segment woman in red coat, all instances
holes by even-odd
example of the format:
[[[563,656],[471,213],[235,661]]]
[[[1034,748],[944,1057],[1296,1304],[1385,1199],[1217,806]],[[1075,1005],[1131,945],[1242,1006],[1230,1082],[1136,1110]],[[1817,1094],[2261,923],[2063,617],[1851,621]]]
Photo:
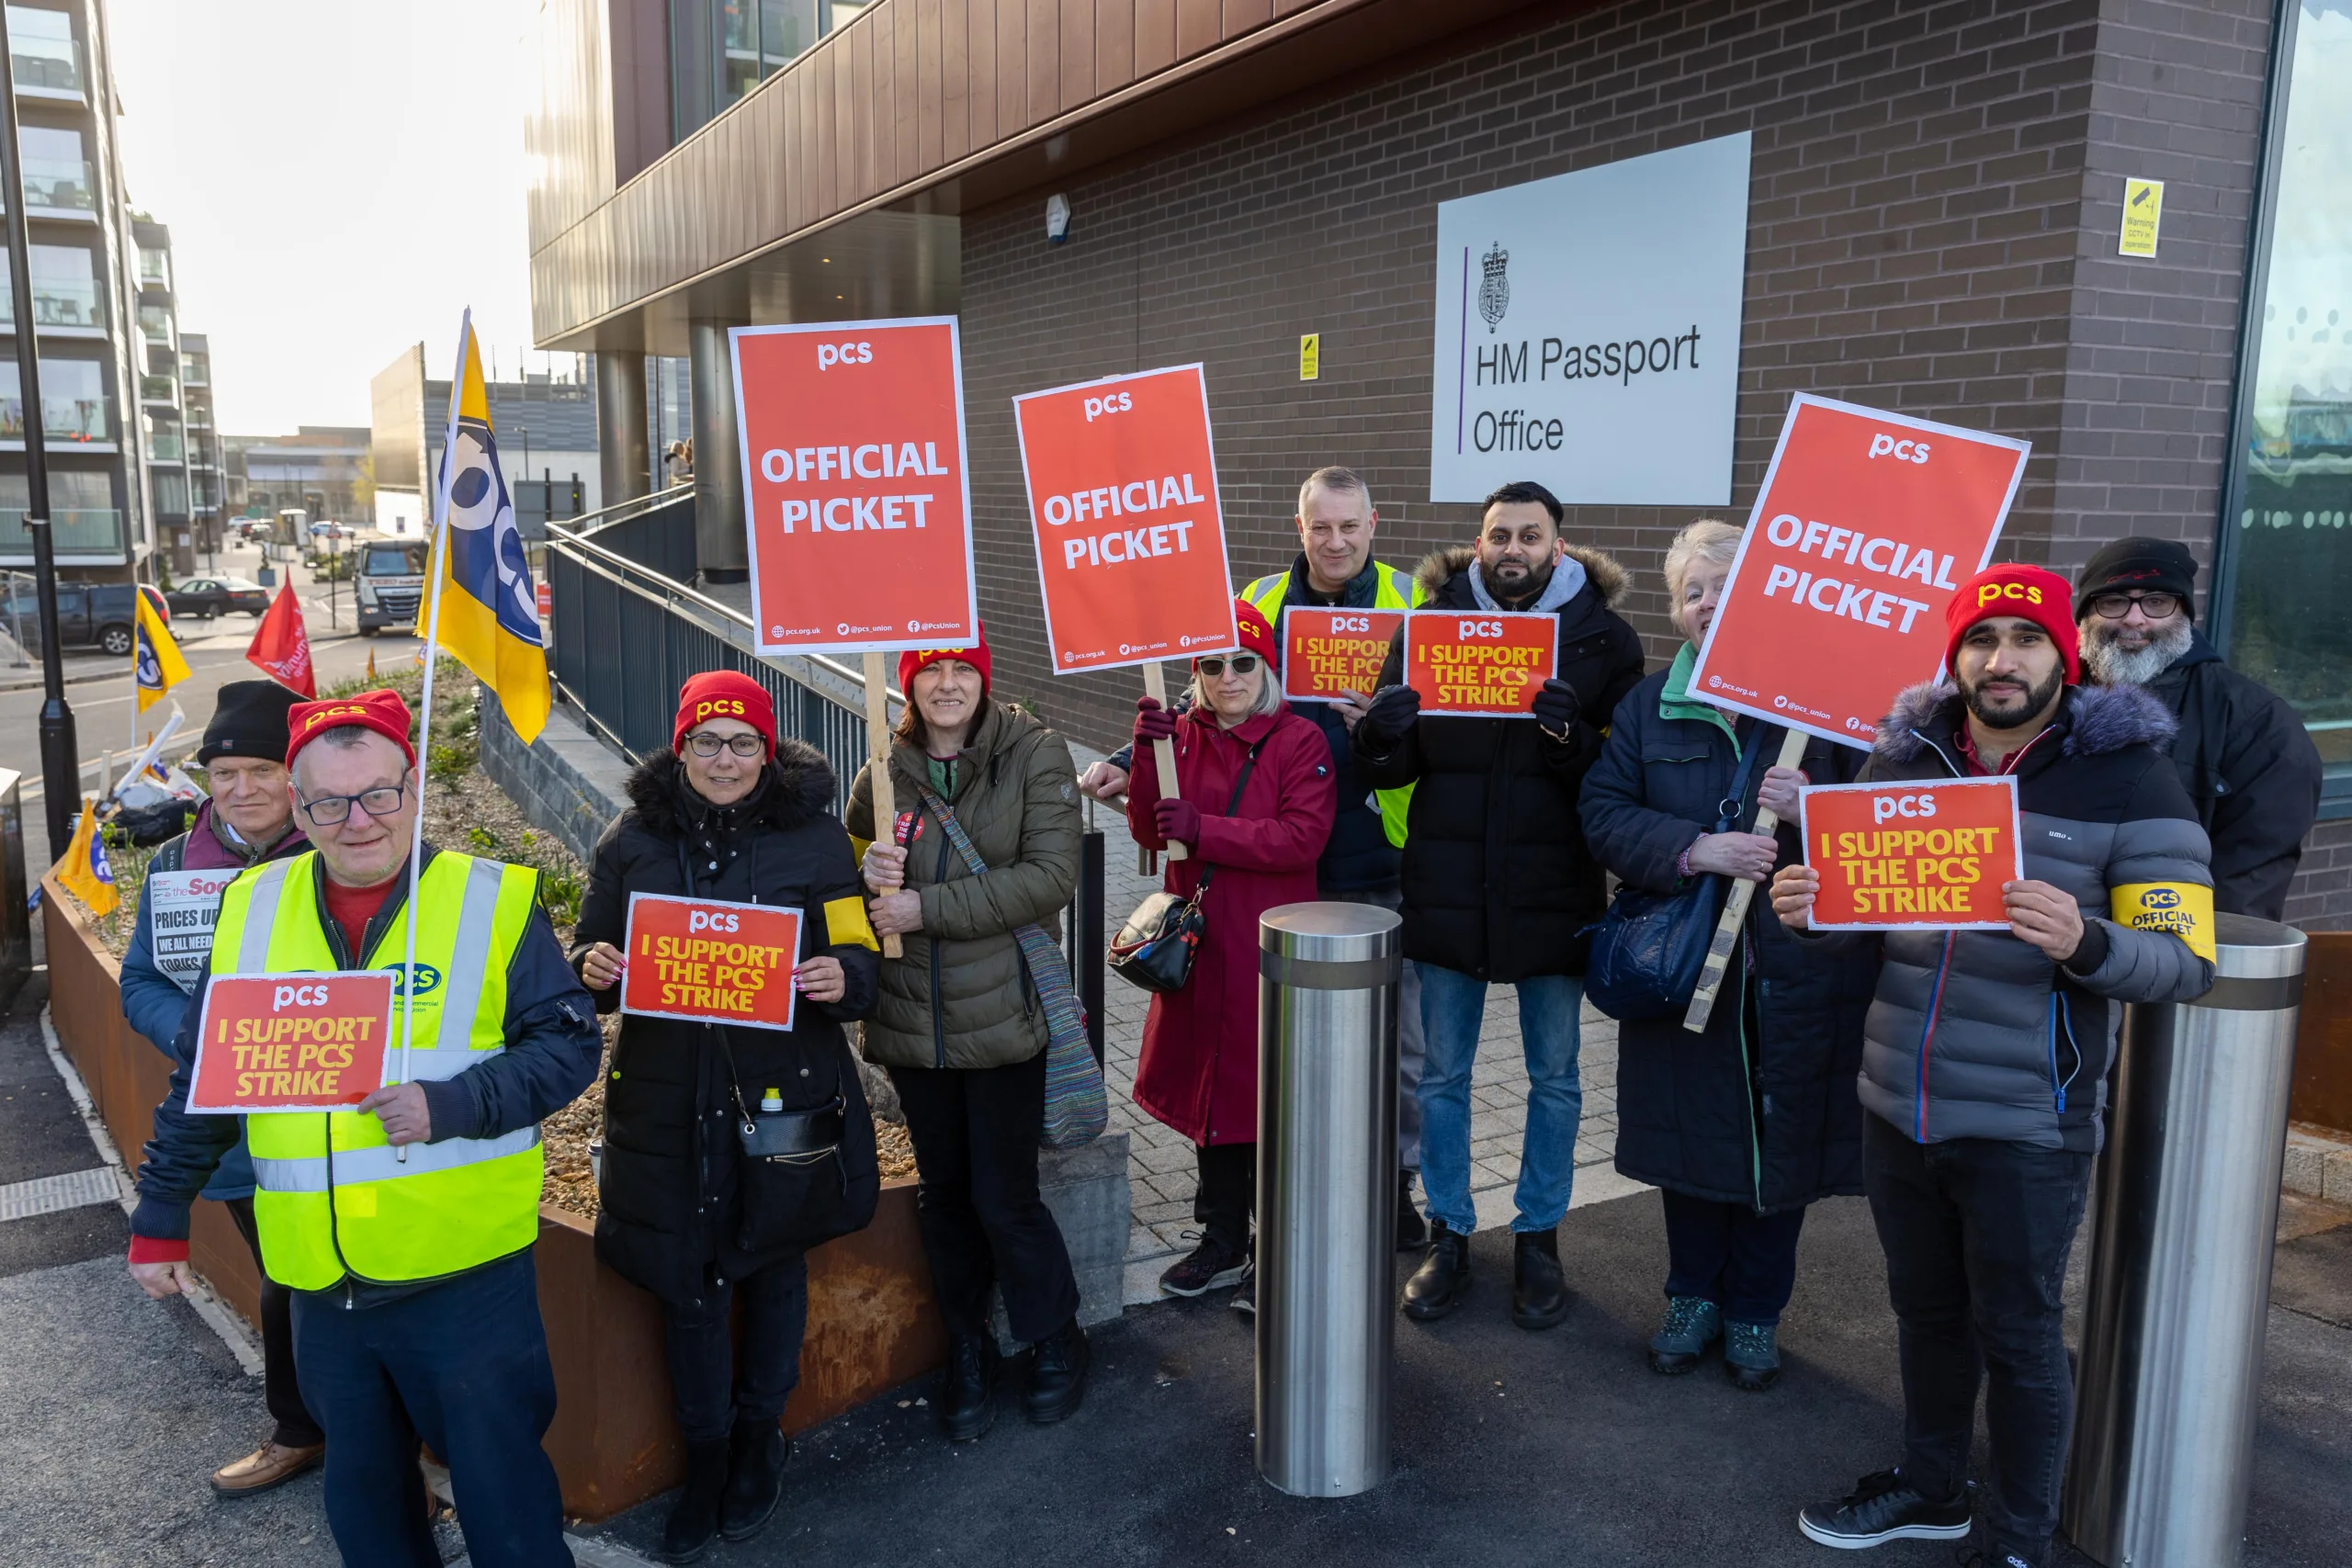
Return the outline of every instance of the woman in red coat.
[[[1196,1143],[1199,1167],[1194,1216],[1203,1227],[1199,1247],[1161,1276],[1162,1291],[1187,1297],[1237,1281],[1236,1308],[1255,1310],[1250,1226],[1254,1202],[1258,1085],[1258,925],[1265,909],[1317,897],[1315,865],[1331,829],[1336,804],[1329,747],[1317,725],[1290,710],[1281,699],[1278,644],[1265,617],[1245,601],[1236,603],[1242,650],[1196,659],[1188,710],[1178,716],[1147,697],[1139,702],[1127,813],[1135,840],[1153,850],[1181,840],[1189,858],[1167,862],[1165,887],[1188,898],[1205,877],[1205,936],[1183,989],[1153,997],[1133,1092],[1141,1108]],[[1169,798],[1152,765],[1151,740],[1173,738],[1179,789]]]

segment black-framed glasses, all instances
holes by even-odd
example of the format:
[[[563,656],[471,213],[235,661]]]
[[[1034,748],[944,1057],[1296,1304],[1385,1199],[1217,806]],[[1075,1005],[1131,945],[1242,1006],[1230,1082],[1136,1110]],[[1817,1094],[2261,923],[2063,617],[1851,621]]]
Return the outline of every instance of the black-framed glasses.
[[[301,803],[303,812],[313,825],[322,827],[338,825],[347,820],[355,804],[372,818],[384,818],[399,810],[412,770],[405,770],[400,782],[392,786],[379,786],[356,795],[325,796],[313,800],[306,799]]]
[[[2126,615],[2136,604],[2145,617],[2151,620],[2167,619],[2182,607],[2181,596],[2168,592],[2135,592],[2099,594],[2089,601],[2090,608],[2104,619],[2120,619]]]
[[[1225,673],[1228,665],[1236,675],[1246,676],[1257,671],[1261,660],[1256,654],[1241,653],[1228,657],[1221,656],[1205,657],[1196,660],[1196,668],[1202,675],[1211,679],[1219,678]]]
[[[687,743],[696,756],[707,759],[717,757],[722,749],[731,750],[735,756],[748,759],[761,755],[766,747],[763,738],[756,733],[738,733],[731,736],[707,732],[697,732],[687,736]]]

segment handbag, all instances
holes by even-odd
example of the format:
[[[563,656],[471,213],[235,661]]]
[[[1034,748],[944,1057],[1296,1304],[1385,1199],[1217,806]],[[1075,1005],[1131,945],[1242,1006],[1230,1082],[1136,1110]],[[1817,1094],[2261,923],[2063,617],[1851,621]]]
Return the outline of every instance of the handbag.
[[[1148,897],[1130,915],[1109,947],[1106,962],[1112,971],[1143,990],[1165,995],[1181,990],[1189,980],[1207,925],[1203,902],[1216,867],[1204,864],[1193,894],[1186,898],[1164,890]],[[1265,739],[1250,747],[1225,815],[1235,815]]]
[[[1046,1014],[1047,1026],[1043,1145],[1053,1148],[1079,1147],[1098,1138],[1108,1126],[1107,1097],[1102,1071],[1086,1032],[1086,1019],[1062,951],[1039,923],[1030,923],[1012,931],[1031,982]],[[973,874],[984,877],[989,870],[950,806],[926,786],[918,793]]]
[[[1623,885],[1593,933],[1585,977],[1585,994],[1598,1010],[1621,1021],[1643,1021],[1678,1016],[1686,1011],[1712,943],[1721,910],[1724,877],[1710,873],[1668,894]],[[1765,749],[1765,726],[1759,725],[1736,771],[1731,791],[1722,802],[1714,833],[1729,832],[1737,821],[1756,761]]]

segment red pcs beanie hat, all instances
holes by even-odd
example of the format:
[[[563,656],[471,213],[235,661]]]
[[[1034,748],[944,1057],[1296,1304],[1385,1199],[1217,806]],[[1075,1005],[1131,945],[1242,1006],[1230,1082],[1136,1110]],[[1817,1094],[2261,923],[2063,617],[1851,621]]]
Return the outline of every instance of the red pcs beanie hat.
[[[683,684],[673,725],[673,751],[682,751],[688,733],[713,718],[737,718],[752,726],[763,739],[769,757],[775,754],[777,734],[773,697],[759,682],[738,671],[723,670],[696,674]]]
[[[1241,649],[1258,654],[1264,660],[1271,670],[1279,674],[1281,664],[1281,648],[1272,626],[1261,611],[1248,600],[1237,597],[1234,602],[1235,616]]]
[[[381,734],[398,745],[410,767],[415,765],[416,754],[410,738],[413,715],[401,696],[388,688],[336,699],[294,703],[285,715],[289,738],[284,761],[290,770],[299,753],[312,740],[331,729],[356,726]]]
[[[1967,631],[1981,622],[1996,617],[2013,617],[2032,621],[2051,637],[2063,656],[2067,684],[2080,683],[2078,635],[2072,611],[2072,589],[2064,579],[2042,568],[2017,563],[1996,565],[1963,581],[1948,604],[1946,613],[1948,634],[1944,666],[1951,671]]]
[[[973,666],[980,674],[983,698],[987,696],[992,675],[991,653],[982,628],[978,631],[975,643],[969,647],[910,649],[900,653],[898,667],[898,677],[900,692],[906,693],[914,676],[932,664],[951,659]]]

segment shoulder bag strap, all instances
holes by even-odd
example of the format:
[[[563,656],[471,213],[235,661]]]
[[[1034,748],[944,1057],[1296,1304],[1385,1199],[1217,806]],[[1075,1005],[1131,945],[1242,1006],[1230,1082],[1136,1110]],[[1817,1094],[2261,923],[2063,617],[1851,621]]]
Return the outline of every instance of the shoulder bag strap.
[[[1781,728],[1758,722],[1741,758],[1730,791],[1719,805],[1719,819],[1713,831],[1718,834],[1732,831],[1743,814],[1748,785],[1754,775],[1756,763],[1768,747],[1767,733]]]

